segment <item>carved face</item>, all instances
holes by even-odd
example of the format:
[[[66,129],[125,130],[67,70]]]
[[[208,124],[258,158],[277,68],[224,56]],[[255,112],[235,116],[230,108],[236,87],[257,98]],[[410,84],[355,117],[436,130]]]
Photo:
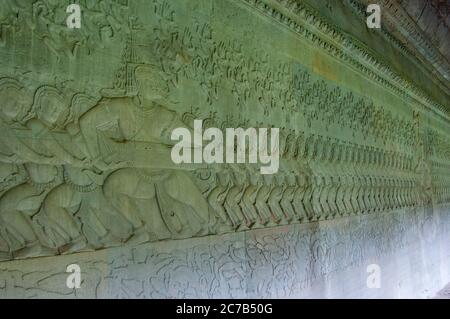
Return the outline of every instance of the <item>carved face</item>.
[[[0,91],[0,102],[1,100],[0,108],[2,116],[7,122],[11,122],[18,121],[22,120],[23,118],[31,108],[31,98],[22,90],[18,88],[14,87],[9,87]]]
[[[50,94],[43,97],[40,101],[40,106],[37,112],[38,118],[49,126],[51,127],[58,126],[62,126],[66,119],[68,115],[69,111],[67,105],[65,105],[64,100],[59,96],[55,94]]]

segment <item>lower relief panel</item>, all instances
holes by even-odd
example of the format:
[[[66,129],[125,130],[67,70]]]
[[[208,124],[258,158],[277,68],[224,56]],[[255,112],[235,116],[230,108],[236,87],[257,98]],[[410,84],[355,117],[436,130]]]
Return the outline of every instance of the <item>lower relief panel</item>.
[[[298,224],[184,240],[166,241],[62,256],[4,262],[0,264],[0,298],[174,298],[294,298],[298,297],[339,298],[386,298],[433,297],[450,279],[448,239],[449,239],[449,207],[435,207],[431,209],[401,210],[392,212],[304,224]],[[79,289],[67,288],[73,274],[65,271],[70,264],[79,265],[81,272],[81,284]]]

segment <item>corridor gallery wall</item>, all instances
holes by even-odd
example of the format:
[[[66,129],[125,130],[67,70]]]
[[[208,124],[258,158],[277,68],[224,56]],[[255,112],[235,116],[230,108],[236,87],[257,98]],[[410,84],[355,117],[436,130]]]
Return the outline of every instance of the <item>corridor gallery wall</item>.
[[[366,1],[234,0],[151,1],[107,0],[90,1],[10,0],[0,1],[0,298],[431,298],[450,281],[450,113],[448,52],[425,32],[416,32],[420,21],[410,24],[412,8],[397,0],[381,0],[381,28],[366,25]],[[391,16],[395,7],[399,18]]]

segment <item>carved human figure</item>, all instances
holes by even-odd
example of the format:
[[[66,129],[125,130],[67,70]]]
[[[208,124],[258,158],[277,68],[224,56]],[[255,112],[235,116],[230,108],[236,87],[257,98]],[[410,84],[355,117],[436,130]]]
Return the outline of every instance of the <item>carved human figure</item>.
[[[381,188],[382,186],[382,192],[383,204],[384,210],[386,210],[390,209],[389,191],[388,184],[388,178],[385,176],[383,176],[382,179],[382,183]]]
[[[83,136],[87,143],[90,156],[94,161],[99,159],[107,164],[111,163],[126,162],[128,166],[140,168],[162,168],[180,169],[170,158],[170,147],[177,142],[170,139],[173,128],[187,127],[175,112],[162,105],[170,104],[165,81],[157,68],[153,66],[140,66],[135,69],[136,78],[139,88],[139,94],[130,96],[120,90],[116,92],[104,91],[111,97],[103,97],[96,106],[80,118],[80,128]]]
[[[352,192],[354,185],[352,176],[346,175],[347,176],[343,176],[344,180],[345,190],[344,203],[346,208],[345,213],[344,215],[347,216],[353,214],[354,210],[352,203]]]
[[[13,163],[14,162],[24,161],[39,162],[46,158],[36,153],[34,149],[30,148],[21,141],[18,137],[15,130],[11,128],[11,125],[23,126],[32,106],[33,99],[31,93],[25,89],[21,83],[14,79],[8,78],[0,78],[0,100],[2,101],[2,105],[0,109],[0,128],[3,133],[0,138],[2,148],[0,150],[0,155],[4,161]]]
[[[3,77],[0,81],[0,97],[3,102],[0,112],[0,126],[5,131],[0,140],[2,147],[0,157],[12,162],[30,162],[54,165],[70,164],[80,166],[84,164],[82,160],[85,156],[73,143],[70,136],[64,129],[70,110],[69,106],[62,93],[53,87],[45,86],[39,88],[34,95],[34,103],[30,92],[23,88],[21,84],[15,80]]]
[[[280,204],[283,194],[286,188],[286,184],[283,177],[274,176],[273,178],[270,178],[271,184],[273,185],[268,200],[268,205],[272,213],[273,221],[278,224],[284,219],[284,214]]]
[[[27,181],[28,177],[28,174],[25,169],[24,165],[20,164],[16,164],[7,162],[0,162],[0,198],[6,191]]]
[[[315,189],[314,180],[314,176],[311,174],[307,174],[305,175],[306,179],[306,188],[305,193],[302,199],[302,202],[307,214],[308,218],[309,221],[313,221],[315,217],[315,213],[313,205],[313,194]]]
[[[54,246],[61,252],[65,252],[76,251],[80,249],[85,248],[87,244],[87,240],[82,233],[80,224],[73,215],[77,214],[81,204],[82,198],[81,194],[73,191],[69,185],[64,184],[50,191],[44,202],[43,209],[48,222],[47,227],[47,231],[52,237]]]
[[[409,207],[413,205],[412,195],[413,183],[413,182],[411,178],[407,178],[406,183],[406,198],[407,206],[409,206]]]
[[[339,175],[335,177],[337,179],[336,183],[337,187],[336,194],[336,200],[337,212],[340,216],[344,216],[345,212],[346,214],[347,209],[345,205],[345,178],[342,178],[344,177]]]
[[[370,213],[374,212],[376,206],[375,199],[374,201],[375,196],[374,194],[375,190],[373,176],[367,176],[367,186],[366,197],[366,201],[368,204],[368,212]]]
[[[47,232],[52,235],[54,246],[61,252],[65,252],[76,251],[86,247],[97,248],[101,247],[106,243],[122,242],[126,240],[130,237],[132,230],[130,223],[105,200],[103,193],[100,189],[101,185],[100,178],[97,180],[90,178],[94,173],[87,174],[85,170],[74,167],[64,167],[64,183],[52,189],[45,199],[43,207],[43,212],[48,222]]]
[[[292,203],[292,205],[296,214],[297,218],[300,222],[303,222],[308,221],[308,214],[304,206],[303,202],[307,185],[307,182],[305,174],[301,173],[296,177],[296,183],[297,187],[296,187]]]
[[[256,206],[257,210],[260,220],[261,224],[264,225],[268,224],[272,219],[272,214],[270,209],[268,205],[268,200],[270,196],[271,192],[273,188],[272,183],[271,185],[272,179],[270,175],[264,175],[258,182],[260,187],[256,197]]]
[[[246,218],[245,218],[241,209],[239,203],[247,186],[247,182],[241,179],[238,172],[233,171],[233,168],[231,168],[231,181],[232,185],[229,190],[224,203],[225,209],[232,222],[233,228],[236,229],[243,223],[245,222]]]
[[[386,197],[387,209],[389,209],[390,210],[394,208],[393,205],[393,200],[391,190],[392,192],[391,185],[391,181],[389,177],[386,177],[384,181],[386,183],[384,184]]]
[[[58,183],[57,178],[58,173],[55,167],[41,165],[29,164],[26,169],[30,175],[31,183],[25,183],[12,188],[3,195],[0,200],[0,218],[6,233],[6,240],[11,250],[15,256],[36,256],[50,252],[52,252],[49,243],[43,236],[42,231],[38,225],[32,221],[32,217],[39,213],[44,199],[54,184]]]
[[[206,223],[210,222],[209,210],[205,199],[191,180],[170,158],[170,146],[175,143],[170,137],[173,128],[186,127],[177,114],[161,105],[168,103],[168,93],[165,86],[165,82],[158,69],[152,66],[140,66],[135,69],[136,79],[139,86],[139,95],[121,96],[105,97],[93,108],[80,118],[80,128],[87,145],[93,163],[104,163],[102,171],[121,164],[135,169],[120,170],[113,173],[105,182],[105,195],[119,211],[123,213],[136,229],[149,226],[148,216],[153,215],[155,225],[165,224],[167,227],[156,227],[157,237],[165,238],[171,235],[177,237],[197,234],[202,230],[207,231]],[[154,202],[151,209],[142,208],[141,200]],[[122,197],[123,201],[117,200]]]
[[[316,175],[313,180],[314,184],[312,196],[312,204],[314,211],[314,220],[319,220],[324,218],[325,217],[324,212],[325,214],[324,208],[322,207],[320,199],[321,199],[321,195],[324,189],[324,181],[322,176],[318,176]]]
[[[285,190],[282,195],[282,197],[280,203],[281,207],[288,222],[292,222],[296,217],[295,210],[292,204],[295,194],[297,187],[295,176],[292,171],[289,173],[284,176],[283,176],[285,180],[286,186]]]
[[[247,173],[246,177],[249,181],[249,184],[243,192],[242,199],[239,204],[244,214],[250,222],[250,226],[254,224],[254,223],[258,221],[258,215],[255,207],[256,197],[258,192],[261,185],[258,185],[258,180],[260,176],[256,170],[252,170],[248,169],[246,173]]]
[[[79,35],[82,33],[77,32],[67,32],[67,26],[62,24],[67,18],[64,5],[58,1],[50,0],[44,1],[38,1],[33,4],[33,26],[35,32],[52,53],[56,56],[58,61],[60,60],[62,55],[64,55],[69,58],[74,58],[76,55],[79,47],[86,39]]]
[[[373,176],[372,179],[373,198],[373,211],[376,212],[380,211],[381,209],[381,205],[379,187],[378,176]]]
[[[70,103],[63,93],[55,88],[47,86],[43,86],[38,89],[35,94],[33,106],[31,111],[28,115],[27,127],[30,129],[33,136],[39,136],[40,150],[45,152],[47,158],[42,163],[58,165],[69,164],[76,167],[81,167],[90,165],[83,143],[85,141],[77,141],[71,133],[71,130],[66,131],[66,126],[70,120],[69,116],[72,112]]]
[[[160,240],[167,238],[177,238],[197,235],[203,230],[203,226],[208,220],[203,219],[203,214],[208,210],[207,206],[201,208],[203,198],[199,198],[194,184],[187,176],[179,174],[174,175],[169,171],[145,171],[145,176],[141,170],[130,168],[117,170],[106,179],[104,187],[104,193],[115,209],[122,213],[133,226],[135,235],[134,241]]]
[[[350,203],[352,208],[350,213],[355,215],[357,214],[361,211],[359,207],[358,198],[359,183],[358,182],[358,176],[354,175],[350,177],[351,182],[350,193]]]
[[[226,211],[224,208],[224,203],[231,185],[229,171],[227,170],[222,170],[216,173],[216,184],[215,186],[208,195],[207,200],[209,204],[219,219],[222,225],[219,226],[219,227],[223,225],[231,226],[232,224],[231,220],[228,216]]]
[[[338,179],[334,176],[329,176],[329,184],[327,201],[328,205],[330,208],[329,217],[332,218],[336,216],[338,214],[339,210],[337,202],[337,193],[339,186]]]
[[[359,213],[366,213],[367,211],[367,206],[365,202],[365,188],[366,190],[365,183],[365,176],[358,176],[357,178],[358,184],[358,188],[356,194],[357,202],[360,209]]]
[[[30,24],[31,12],[31,3],[26,0],[13,0],[9,1],[5,1],[1,2],[0,7],[0,45],[6,45],[6,31],[10,30],[14,30],[16,31],[21,28],[21,21],[25,24]]]

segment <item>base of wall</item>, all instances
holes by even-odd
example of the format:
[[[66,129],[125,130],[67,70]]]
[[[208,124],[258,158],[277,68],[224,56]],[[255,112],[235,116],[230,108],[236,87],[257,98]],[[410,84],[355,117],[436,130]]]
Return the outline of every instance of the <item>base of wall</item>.
[[[96,252],[5,262],[0,263],[0,298],[229,298],[431,298],[450,281],[449,246],[450,209],[446,207],[435,207],[434,209],[404,210],[389,213],[350,217],[337,220],[295,225],[186,240],[171,241],[101,250]],[[71,290],[65,285],[69,274],[65,270],[69,264],[78,264],[81,269],[81,288]],[[377,283],[378,274],[380,288],[369,288]]]

